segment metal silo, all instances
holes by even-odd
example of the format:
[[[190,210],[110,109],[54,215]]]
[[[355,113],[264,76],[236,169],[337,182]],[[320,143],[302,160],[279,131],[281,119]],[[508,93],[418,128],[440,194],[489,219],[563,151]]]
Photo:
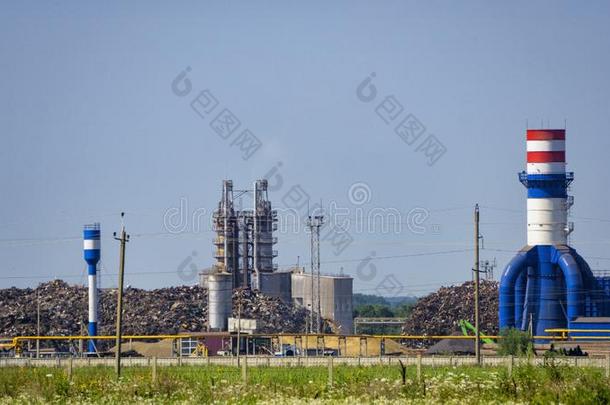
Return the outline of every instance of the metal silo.
[[[215,331],[226,331],[228,326],[228,319],[232,313],[232,275],[229,273],[212,273],[208,275],[208,325],[210,330]]]

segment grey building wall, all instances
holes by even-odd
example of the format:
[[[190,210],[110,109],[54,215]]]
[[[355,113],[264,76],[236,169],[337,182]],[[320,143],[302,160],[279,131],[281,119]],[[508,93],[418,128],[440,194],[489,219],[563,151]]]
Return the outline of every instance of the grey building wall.
[[[342,333],[350,334],[353,333],[353,279],[350,277],[328,277],[328,283],[332,286],[328,286],[329,294],[325,295],[326,289],[322,288],[321,303],[322,307],[327,309],[331,315],[329,317],[334,320],[341,328]],[[324,312],[321,313],[324,317]]]
[[[337,276],[323,275],[320,277],[321,299],[320,304],[322,317],[332,319],[341,329],[341,333],[348,334],[353,333],[353,279],[349,276]],[[292,298],[294,303],[309,309],[313,306],[312,302],[311,275],[303,272],[292,272]]]
[[[260,273],[260,291],[267,295],[280,298],[284,302],[288,303],[292,302],[291,272]]]

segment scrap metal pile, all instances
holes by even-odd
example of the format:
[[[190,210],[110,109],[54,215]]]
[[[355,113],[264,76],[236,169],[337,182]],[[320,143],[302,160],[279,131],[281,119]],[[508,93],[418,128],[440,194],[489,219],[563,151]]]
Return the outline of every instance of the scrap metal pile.
[[[403,333],[409,335],[450,335],[461,330],[458,325],[459,320],[467,320],[474,325],[474,282],[467,282],[461,285],[441,288],[437,291],[418,300],[402,329]],[[498,331],[498,283],[491,281],[480,281],[480,321],[482,333],[495,335]]]
[[[70,285],[60,280],[40,284],[36,289],[21,289],[13,288],[0,290],[0,336],[7,337],[29,335],[36,335],[37,323],[37,302],[40,302],[40,335],[73,335],[86,334],[88,313],[87,287]],[[137,335],[167,334],[189,331],[204,331],[207,326],[207,290],[198,286],[180,286],[151,290],[128,288],[124,291],[123,333]],[[241,317],[258,319],[263,332],[290,332],[304,329],[305,311],[258,292],[240,291],[235,293],[243,297]],[[111,335],[115,333],[116,312],[116,289],[102,289],[100,293],[98,334],[103,335]],[[234,316],[237,316],[237,305],[234,305]]]
[[[309,313],[306,309],[297,307],[283,303],[279,298],[268,296],[258,291],[254,291],[247,289],[239,289],[234,291],[233,296],[233,316],[238,317],[238,304],[241,300],[242,305],[241,318],[257,319],[257,328],[259,333],[268,333],[283,332],[287,333],[298,332],[303,332],[305,329],[305,323]]]

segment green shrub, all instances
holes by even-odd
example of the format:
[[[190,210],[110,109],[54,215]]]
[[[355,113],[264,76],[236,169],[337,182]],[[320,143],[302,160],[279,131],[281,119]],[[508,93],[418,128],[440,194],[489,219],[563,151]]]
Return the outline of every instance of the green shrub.
[[[508,355],[521,356],[528,355],[533,353],[533,344],[532,339],[529,333],[520,330],[516,328],[506,328],[500,331],[501,338],[499,339],[498,348],[498,354],[503,355]]]

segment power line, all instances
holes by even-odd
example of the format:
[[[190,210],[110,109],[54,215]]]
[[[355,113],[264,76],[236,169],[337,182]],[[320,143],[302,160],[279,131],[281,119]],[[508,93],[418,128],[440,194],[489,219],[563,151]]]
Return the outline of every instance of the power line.
[[[416,257],[431,256],[467,252],[473,251],[471,249],[461,249],[457,250],[453,250],[415,253],[399,255],[381,256],[376,256],[369,259],[372,261],[401,258]],[[79,274],[59,274],[61,275],[45,276],[20,276],[4,276],[0,277],[0,280],[19,279],[47,279],[70,278],[77,278],[82,276]],[[177,272],[175,269],[170,271],[130,271],[129,276],[138,275],[172,274]],[[321,261],[321,264],[341,263],[360,262],[364,260],[364,258],[358,258],[356,259],[333,260],[325,261]],[[295,264],[287,264],[278,267],[287,268],[293,268]],[[108,276],[115,276],[119,273],[104,273]]]

